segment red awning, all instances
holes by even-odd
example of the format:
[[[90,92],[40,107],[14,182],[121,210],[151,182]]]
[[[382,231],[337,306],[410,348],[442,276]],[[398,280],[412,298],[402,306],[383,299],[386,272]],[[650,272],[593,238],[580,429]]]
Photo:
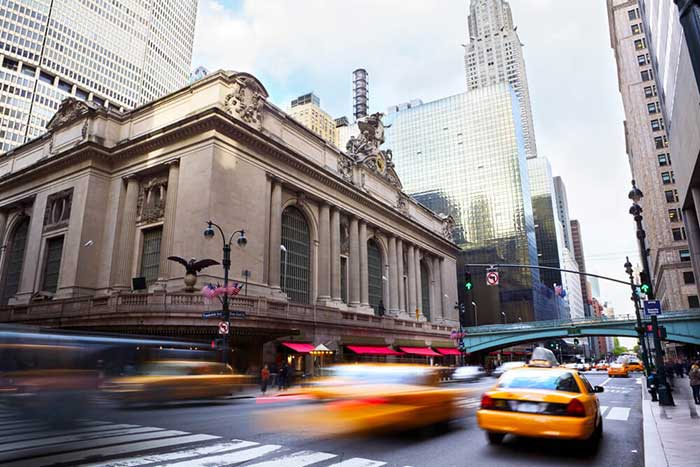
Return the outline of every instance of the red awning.
[[[282,342],[283,345],[299,353],[308,353],[313,350],[314,350],[315,347],[311,344],[305,343],[298,343]]]
[[[504,351],[503,353],[502,351],[502,355],[504,355],[508,356],[512,355],[512,352],[508,351]]]
[[[434,351],[429,347],[398,347],[404,352],[410,354],[424,356],[442,356],[442,355]]]
[[[461,353],[458,349],[454,348],[443,348],[437,347],[439,348],[436,348],[439,353],[443,355],[461,355]]]
[[[402,353],[385,346],[355,346],[347,345],[346,347],[352,351],[357,354],[366,355],[402,355]]]

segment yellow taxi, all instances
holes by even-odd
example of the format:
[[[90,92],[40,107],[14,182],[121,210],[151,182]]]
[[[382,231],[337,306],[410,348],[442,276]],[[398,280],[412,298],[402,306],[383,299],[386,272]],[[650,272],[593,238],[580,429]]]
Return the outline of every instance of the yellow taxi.
[[[598,399],[596,393],[603,392],[603,388],[599,386],[593,387],[584,376],[574,369],[560,367],[551,351],[544,348],[536,348],[533,353],[533,358],[527,366],[507,372],[498,381],[495,387],[483,394],[480,408],[477,412],[477,421],[481,429],[485,430],[490,444],[500,444],[507,434],[530,437],[585,440],[588,445],[596,446],[602,435],[603,425]]]
[[[644,367],[642,363],[640,361],[636,360],[630,360],[627,365],[628,372],[629,371],[644,371]]]
[[[607,371],[609,364],[606,362],[602,361],[598,363],[595,366],[596,371]]]
[[[279,427],[278,421],[284,419],[284,426],[295,431],[317,431],[324,434],[352,434],[374,432],[401,431],[431,426],[445,429],[451,420],[458,418],[463,412],[458,403],[465,391],[440,387],[440,368],[420,365],[392,364],[353,364],[335,366],[326,370],[329,376],[301,391],[312,403],[302,407],[283,409],[272,416],[265,414],[265,421]]]
[[[607,372],[609,377],[619,377],[617,376],[628,377],[629,375],[629,368],[627,359],[622,358],[618,358],[615,362],[609,365]]]
[[[216,362],[196,361],[164,360],[149,362],[139,368],[135,375],[115,378],[104,386],[104,390],[115,399],[123,403],[145,403],[214,398],[230,395],[236,390],[253,383],[252,377],[234,374],[233,370],[229,365]]]

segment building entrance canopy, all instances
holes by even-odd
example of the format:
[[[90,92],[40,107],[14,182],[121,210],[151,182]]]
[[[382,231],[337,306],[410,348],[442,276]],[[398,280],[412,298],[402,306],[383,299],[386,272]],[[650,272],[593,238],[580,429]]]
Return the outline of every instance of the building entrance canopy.
[[[385,346],[354,346],[348,345],[347,348],[357,354],[362,355],[402,355],[402,353]]]
[[[426,356],[438,356],[438,357],[442,356],[441,354],[436,352],[429,347],[400,347],[400,350],[406,353],[415,355]]]
[[[312,344],[304,343],[300,343],[282,342],[283,345],[299,353],[308,353],[314,350],[315,348]]]

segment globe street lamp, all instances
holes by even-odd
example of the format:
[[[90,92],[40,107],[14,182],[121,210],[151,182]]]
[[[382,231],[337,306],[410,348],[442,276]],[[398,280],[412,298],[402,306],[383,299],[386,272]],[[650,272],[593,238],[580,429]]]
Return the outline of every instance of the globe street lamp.
[[[501,312],[502,317],[503,315],[504,320],[504,324],[507,324],[507,316],[505,312]]]
[[[642,221],[642,209],[638,203],[644,196],[642,192],[636,185],[635,181],[632,179],[632,189],[627,196],[633,203],[629,210],[635,221],[637,229],[636,235],[638,240],[643,269],[644,274],[648,281],[646,294],[649,299],[654,299],[653,289],[646,245],[645,240],[646,234],[643,228]],[[667,382],[664,365],[663,351],[658,330],[658,321],[656,316],[652,315],[651,319],[655,351],[655,360],[658,382],[657,386],[659,399],[659,404],[669,406],[675,405]],[[632,295],[636,295],[636,290],[634,290]],[[642,344],[645,341],[641,339]]]
[[[230,314],[229,307],[228,284],[229,272],[231,265],[231,246],[234,238],[238,233],[237,243],[239,247],[245,247],[247,243],[247,239],[244,230],[239,230],[235,231],[229,236],[227,241],[223,229],[211,220],[207,222],[207,227],[203,233],[205,239],[212,240],[215,236],[215,231],[213,227],[216,227],[221,235],[223,243],[223,259],[222,264],[224,271],[224,288],[225,292],[223,296],[222,307],[223,318],[228,326],[228,332],[223,335],[225,353],[224,358],[224,362],[228,364],[230,356],[229,342],[230,328]]]

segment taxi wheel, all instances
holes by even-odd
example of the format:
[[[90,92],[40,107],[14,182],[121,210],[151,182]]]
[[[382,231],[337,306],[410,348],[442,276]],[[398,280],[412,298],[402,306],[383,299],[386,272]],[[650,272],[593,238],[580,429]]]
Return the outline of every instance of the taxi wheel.
[[[488,432],[486,433],[489,444],[497,445],[501,444],[505,436],[506,435],[502,433]]]

